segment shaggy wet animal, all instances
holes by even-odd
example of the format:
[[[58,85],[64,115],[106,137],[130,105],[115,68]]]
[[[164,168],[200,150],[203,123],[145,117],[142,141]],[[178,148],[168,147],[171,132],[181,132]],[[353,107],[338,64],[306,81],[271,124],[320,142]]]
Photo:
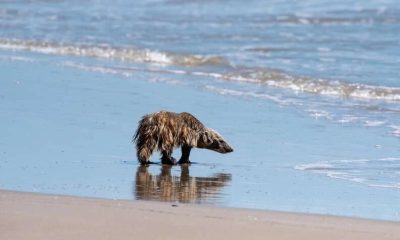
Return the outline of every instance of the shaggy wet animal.
[[[233,151],[221,135],[214,130],[206,127],[197,119],[192,115],[186,112],[180,113],[161,111],[159,112],[146,115],[139,121],[138,128],[133,138],[137,148],[137,158],[141,164],[147,164],[154,150],[160,151],[162,156],[161,160],[163,164],[176,164],[176,160],[172,156],[173,148],[181,147],[182,155],[178,163],[190,163],[189,157],[192,147],[203,148],[219,152],[220,153],[228,153]]]

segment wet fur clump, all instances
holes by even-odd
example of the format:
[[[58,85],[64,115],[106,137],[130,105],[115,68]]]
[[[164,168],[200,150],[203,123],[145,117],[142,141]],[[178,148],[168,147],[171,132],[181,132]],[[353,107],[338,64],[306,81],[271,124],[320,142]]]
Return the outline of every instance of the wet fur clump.
[[[136,142],[137,153],[137,157],[140,163],[143,164],[149,163],[150,157],[155,150],[160,151],[162,156],[161,159],[163,164],[176,164],[176,160],[172,156],[173,148],[181,147],[182,155],[178,163],[190,163],[189,157],[192,147],[209,149],[221,153],[233,152],[233,149],[226,142],[221,135],[214,130],[206,127],[196,118],[188,112],[178,113],[162,111],[159,112],[146,115],[139,121],[139,125],[133,138],[133,142]]]

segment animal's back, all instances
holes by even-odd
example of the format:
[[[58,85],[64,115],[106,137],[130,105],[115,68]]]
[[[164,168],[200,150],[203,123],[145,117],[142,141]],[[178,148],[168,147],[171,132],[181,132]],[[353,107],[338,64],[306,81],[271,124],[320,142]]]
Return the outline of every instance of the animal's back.
[[[158,112],[145,115],[139,122],[139,126],[136,132],[134,137],[134,141],[136,141],[138,147],[143,145],[143,141],[150,140],[150,139],[154,140],[162,138],[166,143],[169,140],[165,138],[167,137],[172,139],[173,135],[171,130],[177,127],[178,120],[178,115],[177,113],[161,111],[162,112]]]
[[[147,132],[157,132],[161,136],[167,136],[164,134],[174,134],[165,130],[175,130],[176,133],[182,128],[186,127],[192,130],[198,130],[204,128],[204,125],[195,117],[191,114],[186,112],[179,113],[163,111],[158,112],[145,115],[139,122],[139,127],[135,134],[134,139],[135,140],[137,139],[139,134]]]
[[[194,130],[198,130],[204,128],[204,125],[195,117],[191,114],[186,112],[181,112],[183,113],[179,113],[178,116],[182,122],[184,122],[186,126]]]

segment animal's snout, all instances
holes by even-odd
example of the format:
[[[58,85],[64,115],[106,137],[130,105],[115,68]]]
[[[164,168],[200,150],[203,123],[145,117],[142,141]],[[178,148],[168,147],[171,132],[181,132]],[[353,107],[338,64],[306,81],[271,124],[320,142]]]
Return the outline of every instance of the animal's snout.
[[[226,153],[229,153],[234,151],[233,148],[232,149],[229,145],[227,149],[226,148]]]
[[[223,153],[228,153],[233,152],[233,148],[227,144],[226,143],[223,147]]]

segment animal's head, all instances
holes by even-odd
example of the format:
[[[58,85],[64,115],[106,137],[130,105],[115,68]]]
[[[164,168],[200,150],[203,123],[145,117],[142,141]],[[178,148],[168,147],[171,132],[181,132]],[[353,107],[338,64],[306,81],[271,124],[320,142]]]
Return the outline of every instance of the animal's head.
[[[197,143],[197,147],[199,148],[203,148],[215,151],[221,153],[226,153],[233,152],[233,148],[225,141],[221,135],[214,130],[209,128],[206,128],[200,132],[199,137]]]

